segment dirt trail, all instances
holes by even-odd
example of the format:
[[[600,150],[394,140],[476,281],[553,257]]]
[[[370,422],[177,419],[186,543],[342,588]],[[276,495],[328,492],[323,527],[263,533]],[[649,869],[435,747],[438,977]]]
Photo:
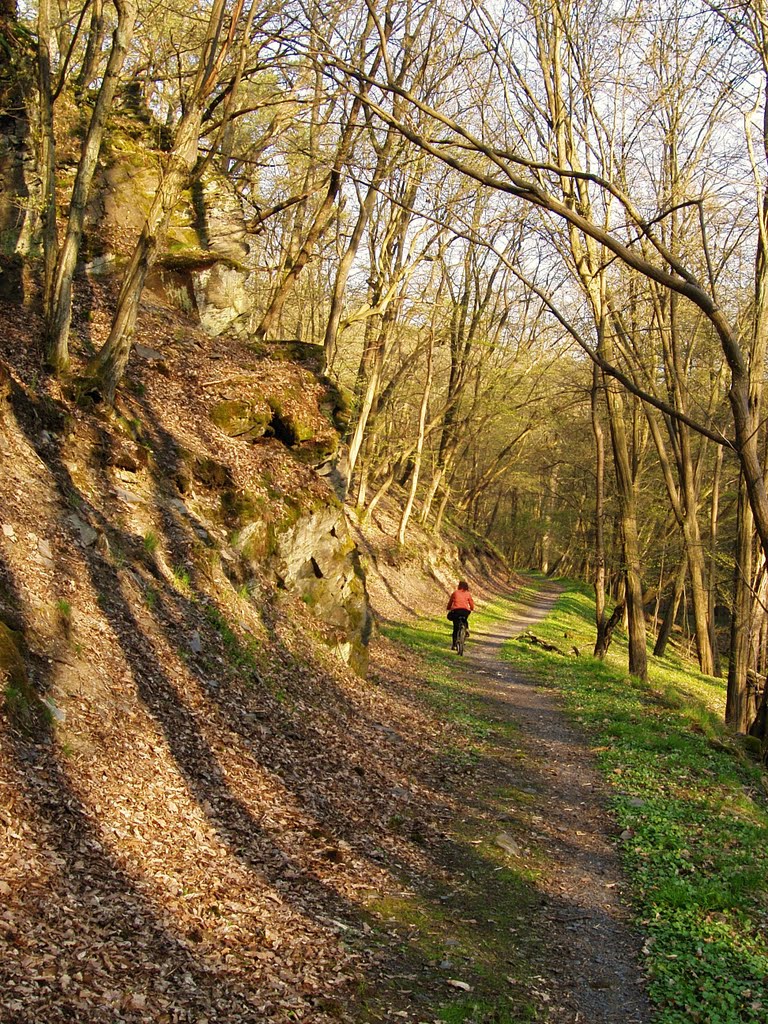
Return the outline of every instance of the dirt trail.
[[[528,847],[548,865],[539,883],[542,899],[538,929],[545,938],[548,960],[542,988],[549,997],[551,1019],[559,1024],[643,1024],[652,1019],[641,970],[641,940],[632,928],[622,899],[623,875],[611,837],[614,833],[607,811],[607,789],[581,734],[569,724],[551,693],[530,683],[499,657],[503,642],[544,618],[554,605],[560,590],[550,583],[541,590],[528,610],[491,633],[474,630],[464,658],[489,698],[504,704],[521,731],[520,740],[527,756],[521,765],[518,787],[531,796],[532,803],[522,811],[511,807],[509,828],[523,847]]]

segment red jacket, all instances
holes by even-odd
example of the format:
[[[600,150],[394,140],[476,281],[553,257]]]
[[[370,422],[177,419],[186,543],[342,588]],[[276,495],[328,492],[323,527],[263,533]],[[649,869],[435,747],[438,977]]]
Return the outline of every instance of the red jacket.
[[[450,597],[447,607],[448,611],[455,609],[461,609],[469,611],[474,611],[474,603],[470,592],[467,590],[456,589]]]

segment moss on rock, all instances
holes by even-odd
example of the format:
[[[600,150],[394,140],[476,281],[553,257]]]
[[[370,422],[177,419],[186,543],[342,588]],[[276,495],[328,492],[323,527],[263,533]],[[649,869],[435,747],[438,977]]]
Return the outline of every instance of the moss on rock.
[[[339,435],[335,433],[327,436],[304,441],[292,447],[292,453],[302,464],[316,466],[329,460],[337,452],[340,442]]]
[[[276,438],[287,446],[292,447],[298,443],[313,438],[314,432],[312,425],[294,412],[288,410],[284,404],[276,397],[271,397],[268,402],[272,410],[271,426]]]
[[[212,422],[228,436],[251,440],[258,438],[264,435],[270,423],[272,413],[268,406],[254,401],[231,400],[218,403],[211,411],[210,415]]]

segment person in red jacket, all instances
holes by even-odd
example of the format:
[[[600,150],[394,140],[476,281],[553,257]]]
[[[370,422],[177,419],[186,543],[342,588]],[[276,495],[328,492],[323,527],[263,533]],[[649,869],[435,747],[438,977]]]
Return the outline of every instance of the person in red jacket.
[[[474,603],[468,585],[465,581],[460,581],[456,590],[451,595],[447,604],[448,618],[453,624],[452,648],[455,650],[459,624],[462,620],[467,624],[470,613],[474,610]]]

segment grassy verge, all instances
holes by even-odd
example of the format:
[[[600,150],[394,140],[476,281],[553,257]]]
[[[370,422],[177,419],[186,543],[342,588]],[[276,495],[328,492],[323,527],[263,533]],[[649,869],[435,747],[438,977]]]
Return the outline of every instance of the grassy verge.
[[[644,685],[626,675],[626,649],[616,642],[605,664],[588,657],[594,637],[592,597],[587,589],[573,586],[563,594],[550,617],[534,629],[537,636],[567,651],[576,646],[581,656],[547,653],[518,638],[508,643],[505,654],[512,662],[563,693],[567,711],[588,730],[600,765],[614,790],[613,806],[621,832],[622,856],[632,886],[635,908],[645,935],[651,997],[659,1009],[658,1024],[764,1024],[768,1016],[768,822],[763,773],[730,743],[721,725],[725,685],[688,670],[679,659],[650,659],[650,684]]]
[[[468,663],[450,651],[450,624],[442,618],[385,627],[386,636],[408,647],[419,660],[420,698],[442,725],[449,724],[443,748],[437,753],[437,772],[445,771],[446,787],[462,811],[447,827],[452,841],[433,853],[439,863],[438,882],[425,891],[408,891],[397,897],[371,901],[372,922],[391,945],[394,940],[401,960],[401,980],[418,977],[420,1019],[457,1024],[523,1024],[541,1019],[537,1009],[535,962],[537,943],[529,928],[533,907],[540,901],[536,886],[537,868],[531,858],[511,859],[495,841],[505,826],[499,823],[510,806],[530,798],[504,784],[505,768],[517,765],[521,756],[516,730],[482,694],[468,672]],[[473,617],[474,626],[487,628],[515,611],[513,602],[500,600]],[[383,1008],[395,993],[380,992],[368,1001],[369,1020],[385,1019]]]

